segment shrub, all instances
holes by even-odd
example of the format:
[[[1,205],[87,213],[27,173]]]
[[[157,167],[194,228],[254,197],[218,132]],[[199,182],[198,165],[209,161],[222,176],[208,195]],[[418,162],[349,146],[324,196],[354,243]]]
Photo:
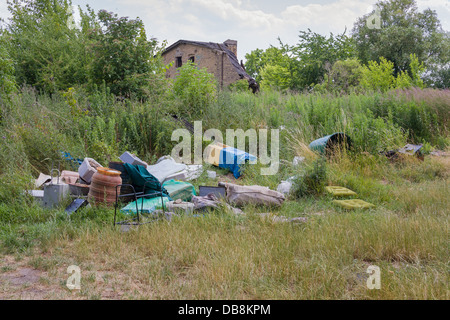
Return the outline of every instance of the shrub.
[[[172,89],[174,96],[182,103],[178,110],[179,115],[186,116],[193,118],[202,116],[207,108],[216,100],[217,84],[213,74],[208,73],[207,68],[199,69],[195,63],[189,61],[179,68],[178,69],[178,74],[173,83]]]
[[[323,192],[326,181],[327,174],[326,171],[326,162],[325,158],[320,158],[315,160],[312,165],[305,167],[302,172],[293,179],[293,186],[292,195],[297,199],[305,196],[321,194]]]
[[[2,45],[0,38],[0,93],[4,93],[8,94],[14,92],[16,89],[16,85],[14,77],[14,71],[15,73],[13,62],[10,58],[6,49]]]

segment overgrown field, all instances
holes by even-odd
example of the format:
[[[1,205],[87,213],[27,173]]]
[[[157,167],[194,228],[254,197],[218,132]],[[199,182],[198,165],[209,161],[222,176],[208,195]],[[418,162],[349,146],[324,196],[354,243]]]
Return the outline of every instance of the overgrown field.
[[[264,93],[258,94],[221,92],[215,101],[207,106],[193,109],[188,114],[181,101],[160,98],[144,102],[114,99],[106,89],[91,95],[69,90],[65,95],[39,95],[32,89],[22,89],[21,93],[0,97],[0,298],[113,299],[147,298],[152,299],[448,299],[449,238],[448,225],[450,159],[448,155],[450,98],[449,90],[415,89],[382,93],[337,95]],[[226,171],[205,165],[205,169],[218,171],[219,180],[246,185],[257,184],[276,189],[279,183],[313,164],[314,159],[304,146],[313,140],[334,132],[346,132],[352,139],[355,148],[349,152],[327,160],[325,184],[348,187],[358,193],[358,198],[376,204],[374,209],[347,211],[332,205],[332,198],[323,193],[290,198],[278,209],[248,206],[242,209],[246,214],[237,216],[224,209],[196,217],[180,216],[169,221],[161,220],[124,233],[112,226],[114,209],[103,207],[83,210],[67,218],[63,208],[45,211],[24,194],[40,172],[49,173],[50,168],[71,169],[70,164],[61,159],[59,151],[70,152],[75,158],[92,157],[104,165],[126,151],[137,153],[142,160],[152,163],[161,155],[169,154],[176,142],[171,140],[172,130],[184,127],[170,118],[174,113],[189,121],[202,120],[203,130],[280,128],[280,170],[275,176],[260,176],[261,165],[248,165],[243,176],[235,181]],[[424,143],[425,161],[408,158],[392,163],[378,152],[399,148],[408,143]],[[81,267],[81,290],[70,291],[66,286],[67,268],[70,264]],[[366,285],[367,268],[370,264],[381,268],[381,290],[369,290]],[[297,224],[277,222],[276,216],[309,218],[305,223]],[[193,185],[215,184],[204,173]],[[306,156],[306,161],[297,168],[292,165],[293,156]],[[435,149],[447,151],[446,155],[435,156],[428,153]],[[16,280],[25,274],[29,282]]]

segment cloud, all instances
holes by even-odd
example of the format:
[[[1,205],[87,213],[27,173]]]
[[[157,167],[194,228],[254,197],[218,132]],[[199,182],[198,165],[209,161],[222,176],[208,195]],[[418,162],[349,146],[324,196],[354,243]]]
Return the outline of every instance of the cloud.
[[[417,4],[419,8],[420,9],[424,9],[428,7],[434,8],[439,7],[448,11],[449,13],[450,11],[450,2],[447,0],[417,0]]]
[[[365,14],[372,1],[342,0],[338,1],[322,5],[320,4],[309,4],[304,6],[296,5],[287,7],[282,13],[285,22],[294,25],[301,25],[310,27],[312,29],[318,29],[339,32],[344,31],[345,26],[350,30],[357,18]]]
[[[428,8],[435,10],[438,14],[438,18],[440,21],[444,30],[450,30],[450,2],[447,0],[417,0],[418,10],[422,11]]]
[[[243,58],[244,54],[257,48],[266,49],[270,44],[278,45],[277,36],[285,43],[292,44],[297,43],[299,31],[309,29],[325,35],[331,32],[335,34],[343,32],[346,27],[349,33],[358,18],[368,13],[370,8],[377,0],[331,0],[321,4],[310,0],[298,1],[293,5],[286,5],[285,1],[261,0],[256,1],[242,0],[134,0],[115,0],[114,6],[119,7],[118,12],[125,12],[131,16],[139,16],[145,23],[148,36],[153,36],[161,40],[167,40],[169,44],[181,39],[218,42],[230,39],[238,40],[238,57]],[[448,0],[418,0],[419,9],[423,9],[428,6],[439,11],[439,17],[445,28],[442,12],[448,12]],[[111,6],[110,2],[103,0],[105,7]]]
[[[260,28],[268,29],[282,22],[282,19],[270,13],[266,13],[261,10],[250,10],[243,8],[241,1],[233,1],[219,0],[215,1],[205,0],[192,0],[192,3],[206,9],[211,14],[217,16],[223,20],[229,22],[237,22],[241,27]]]
[[[6,1],[0,1],[0,18],[5,19],[5,21],[8,16],[9,18],[9,12],[7,8],[7,4]]]

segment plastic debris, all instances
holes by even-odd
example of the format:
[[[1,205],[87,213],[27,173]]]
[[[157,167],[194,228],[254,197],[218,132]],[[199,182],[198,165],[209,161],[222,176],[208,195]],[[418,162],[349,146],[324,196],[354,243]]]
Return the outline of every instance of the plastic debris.
[[[69,194],[69,186],[66,184],[60,181],[60,175],[59,170],[53,168],[52,173],[55,171],[58,172],[57,183],[53,183],[53,180],[48,184],[44,186],[43,206],[47,208],[52,208],[60,204]]]
[[[44,185],[44,184],[49,182],[53,180],[54,182],[55,183],[56,183],[58,178],[56,177],[52,178],[50,175],[46,175],[42,173],[41,172],[39,176],[35,181],[35,187],[38,188],[39,188]]]
[[[65,210],[65,211],[69,217],[72,213],[73,213],[84,207],[88,205],[88,201],[85,199],[75,199]]]
[[[168,176],[167,176],[163,182],[169,181],[169,180],[190,181],[199,178],[201,175],[203,170],[203,166],[201,165],[186,165],[186,169],[184,169]]]
[[[192,201],[193,204],[194,202],[194,209],[197,210],[204,210],[210,208],[214,209],[219,207],[224,204],[225,206],[235,214],[239,215],[243,214],[243,211],[237,208],[235,208],[226,203],[222,202],[212,193],[209,194],[205,196],[193,196]]]
[[[44,191],[42,190],[28,190],[27,193],[33,197],[39,204],[43,205]]]
[[[163,203],[166,208],[168,202],[172,200],[166,197],[165,196],[161,202],[161,197],[158,197],[149,199],[143,198],[139,198],[137,201],[137,206],[140,214],[142,213],[146,213],[148,214],[153,212],[158,209],[162,209],[162,205]],[[121,209],[121,212],[128,214],[135,215],[136,213],[136,201],[135,201],[128,203],[125,207]]]
[[[169,196],[174,200],[180,199],[184,201],[190,201],[192,198],[192,196],[196,195],[195,188],[191,183],[187,182],[171,180],[165,182],[162,186],[167,190]]]
[[[296,166],[302,163],[303,161],[304,163],[305,157],[303,157],[295,156],[292,163],[295,167]]]
[[[66,183],[69,184],[75,184],[79,178],[79,174],[78,172],[63,170],[61,173],[61,180]]]
[[[424,146],[422,145],[417,145],[408,144],[403,147],[403,148],[396,150],[394,150],[379,152],[384,155],[390,160],[399,160],[399,154],[402,154],[410,156],[415,156],[419,159],[423,161],[424,157],[420,149]]]
[[[168,210],[175,213],[188,214],[193,214],[194,208],[194,203],[181,201],[169,201],[166,206],[167,210]]]
[[[128,152],[123,153],[119,158],[122,162],[134,165],[139,165],[147,167],[148,165],[148,164],[140,159],[135,155],[127,151]]]
[[[97,171],[97,167],[102,167],[98,162],[91,158],[85,158],[78,170],[79,175],[82,180],[89,184],[91,183],[91,180],[93,176]]]
[[[294,177],[295,176],[291,177],[286,180],[282,180],[280,184],[277,187],[277,191],[285,195],[287,195],[289,194],[293,184]]]
[[[218,198],[225,198],[226,196],[226,191],[225,187],[221,186],[217,187],[211,186],[199,186],[199,195],[201,196],[205,196],[209,194],[213,194]]]
[[[373,207],[375,207],[375,205],[359,199],[353,199],[349,200],[333,200],[333,203],[337,204],[339,206],[349,210],[354,209],[359,209],[357,208],[365,209]]]
[[[269,206],[281,206],[285,199],[285,197],[282,193],[272,190],[267,187],[260,186],[256,185],[248,186],[243,186],[227,183],[219,182],[219,186],[223,186],[226,188],[227,198],[228,202],[235,205],[240,206],[248,204],[262,205]]]
[[[257,160],[256,156],[250,154],[244,151],[230,147],[225,147],[220,152],[220,156],[219,167],[229,169],[233,174],[236,179],[240,177],[242,173],[242,165],[249,161],[253,162]]]
[[[207,171],[208,178],[212,179],[216,179],[216,172],[214,171]]]
[[[338,186],[326,186],[325,189],[326,191],[334,196],[353,196],[357,195],[357,193],[347,188]]]
[[[148,172],[154,176],[162,183],[170,176],[181,172],[182,171],[187,169],[187,165],[178,163],[170,156],[166,156],[159,159],[155,165],[150,165],[146,166]]]
[[[350,148],[352,143],[350,138],[346,133],[337,132],[339,133],[334,133],[313,141],[309,144],[309,148],[314,151],[321,153],[321,154],[328,155],[333,152],[337,148]]]

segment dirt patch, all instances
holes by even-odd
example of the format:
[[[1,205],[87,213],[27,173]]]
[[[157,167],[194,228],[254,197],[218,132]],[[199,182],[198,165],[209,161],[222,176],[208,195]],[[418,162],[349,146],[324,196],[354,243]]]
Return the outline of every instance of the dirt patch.
[[[1,275],[0,276],[1,281],[8,281],[10,285],[17,286],[27,285],[37,283],[41,277],[42,273],[41,271],[29,268],[19,268],[14,272]]]

